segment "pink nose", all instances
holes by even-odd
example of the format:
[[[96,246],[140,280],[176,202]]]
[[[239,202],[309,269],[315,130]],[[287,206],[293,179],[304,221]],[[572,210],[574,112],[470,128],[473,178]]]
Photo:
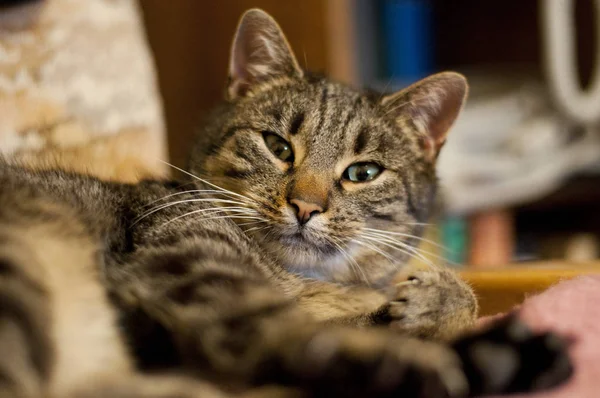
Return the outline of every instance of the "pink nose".
[[[309,219],[313,216],[323,212],[323,208],[318,205],[313,203],[309,203],[299,199],[291,199],[290,202],[291,206],[295,209],[298,222],[302,225],[309,221]]]

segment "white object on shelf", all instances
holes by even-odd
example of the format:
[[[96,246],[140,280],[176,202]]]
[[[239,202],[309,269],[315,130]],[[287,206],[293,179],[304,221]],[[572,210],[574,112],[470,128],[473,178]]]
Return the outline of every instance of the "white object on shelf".
[[[557,104],[565,114],[576,122],[589,125],[600,121],[600,26],[596,26],[595,33],[596,57],[591,81],[587,90],[583,90],[579,84],[576,52],[575,45],[575,26],[574,22],[575,0],[541,0],[542,34],[544,49],[545,61],[548,77],[548,83]],[[596,21],[600,15],[600,0],[592,0],[595,6]]]
[[[446,144],[441,152],[437,168],[441,183],[447,210],[452,213],[469,213],[490,208],[513,206],[537,199],[557,189],[568,176],[577,171],[589,170],[600,160],[600,134],[592,127],[576,130],[574,126],[550,108],[547,102],[547,93],[535,84],[524,84],[520,87],[488,91],[485,95],[473,96],[450,133]],[[497,79],[493,74],[486,79],[493,82]]]

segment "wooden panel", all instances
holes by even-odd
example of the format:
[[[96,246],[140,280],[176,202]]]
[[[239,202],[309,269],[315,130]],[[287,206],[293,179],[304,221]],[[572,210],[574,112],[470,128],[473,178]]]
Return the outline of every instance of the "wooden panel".
[[[600,262],[585,265],[560,262],[549,262],[524,266],[509,266],[501,269],[479,270],[468,270],[461,272],[461,276],[472,285],[479,300],[481,316],[492,315],[508,311],[522,303],[525,298],[532,295],[543,291],[562,280],[571,279],[580,275],[600,274]]]
[[[343,82],[354,84],[358,83],[358,59],[356,59],[356,36],[359,32],[355,32],[355,17],[354,13],[353,0],[327,0],[326,3],[327,28],[328,26],[326,41],[328,45],[329,54],[328,59],[328,72],[330,77]]]
[[[239,18],[246,9],[258,7],[272,14],[280,23],[297,55],[299,62],[313,70],[325,71],[328,65],[327,52],[327,30],[325,24],[325,2],[320,0],[285,1],[275,0],[224,0],[216,1],[182,0],[169,1],[161,0],[140,0],[146,21],[149,40],[155,55],[161,90],[165,103],[171,162],[180,166],[184,164],[194,131],[204,113],[221,99],[224,88],[230,44]]]

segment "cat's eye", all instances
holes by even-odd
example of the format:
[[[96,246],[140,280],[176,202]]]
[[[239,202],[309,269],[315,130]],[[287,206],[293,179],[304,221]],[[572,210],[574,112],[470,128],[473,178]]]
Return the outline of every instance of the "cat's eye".
[[[370,181],[377,177],[384,169],[376,163],[366,162],[356,163],[349,166],[344,172],[342,176],[343,179],[353,182],[365,182]]]
[[[277,135],[272,133],[264,132],[263,137],[266,144],[269,149],[276,157],[285,162],[293,162],[294,158],[291,144],[286,141]]]

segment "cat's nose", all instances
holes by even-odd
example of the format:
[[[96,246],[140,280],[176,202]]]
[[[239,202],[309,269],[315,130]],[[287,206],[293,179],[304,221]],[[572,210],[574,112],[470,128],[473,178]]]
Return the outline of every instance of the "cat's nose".
[[[323,212],[323,207],[317,204],[304,201],[300,199],[291,199],[289,202],[291,206],[295,209],[296,215],[298,222],[302,225],[309,221],[312,216],[319,214]]]

